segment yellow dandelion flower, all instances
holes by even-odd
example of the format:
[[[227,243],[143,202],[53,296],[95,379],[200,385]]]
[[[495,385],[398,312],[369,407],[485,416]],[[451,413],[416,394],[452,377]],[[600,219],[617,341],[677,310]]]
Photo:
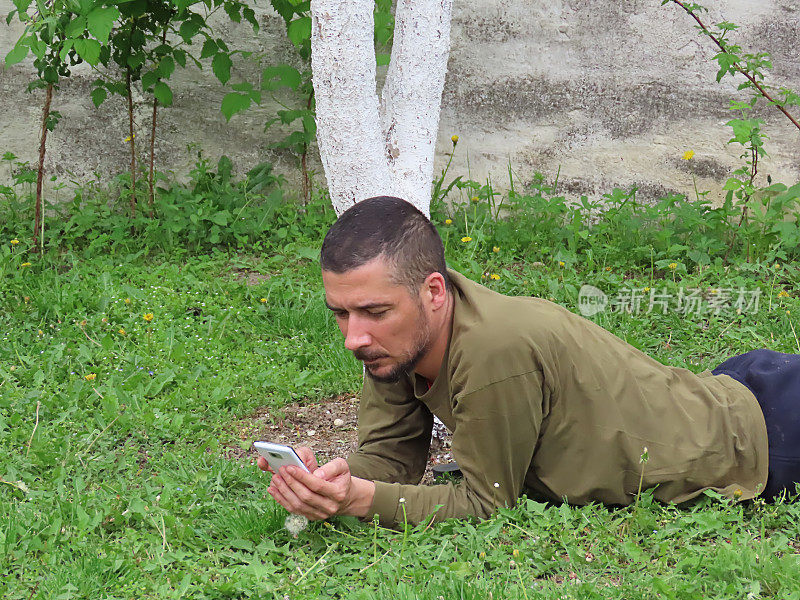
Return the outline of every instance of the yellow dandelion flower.
[[[518,558],[520,553],[518,549],[514,548],[512,551],[512,555],[514,558]]]
[[[605,270],[609,272],[612,270],[612,267],[605,267]]]
[[[12,239],[10,242],[11,245],[15,245],[20,243],[18,239]]]
[[[452,224],[452,219],[449,219],[449,218],[445,220],[445,224],[448,225]]]
[[[461,238],[461,240],[464,244],[465,243],[471,242],[473,238],[469,236],[465,236]]]
[[[125,337],[126,333],[125,329],[121,328],[118,331],[119,334]]]
[[[480,200],[481,199],[477,196],[473,196],[471,199],[472,202],[474,203],[478,203]]]
[[[739,498],[743,495],[743,494],[742,490],[737,488],[734,492],[734,497],[738,499]]]
[[[147,322],[151,322],[152,321],[154,317],[153,313],[147,313],[143,315],[143,319]]]
[[[781,298],[785,297],[789,297],[789,293],[787,291],[783,290],[782,290],[778,293],[778,297]]]
[[[565,266],[565,262],[563,261],[559,261],[559,263],[558,263],[560,267],[564,267]]]
[[[777,262],[775,263],[774,263],[773,267],[774,269],[778,269],[780,268],[780,264]]]
[[[95,373],[92,373],[85,375],[85,379],[88,381],[93,381],[96,379],[96,375]]]
[[[493,248],[493,252],[495,253],[499,253],[500,249],[498,246],[494,246]]]
[[[691,160],[695,154],[694,151],[690,150],[685,152],[682,158],[687,161]]]
[[[38,331],[38,335],[41,336],[45,333],[40,329]]]
[[[32,263],[28,262],[24,262],[19,266],[22,268],[24,268],[31,267]]]
[[[261,298],[260,301],[261,303],[265,303],[267,302],[267,298]]]
[[[649,286],[645,286],[642,291],[645,292],[651,291],[650,290],[651,288]]]
[[[669,269],[673,270],[677,269],[677,263],[673,262],[668,265]]]
[[[134,132],[133,136],[128,136],[124,139],[124,143],[128,143],[129,142],[136,137],[136,134]]]
[[[484,559],[486,558],[486,554],[485,551],[481,551],[479,554],[479,558]]]
[[[129,298],[125,298],[124,303],[129,305],[131,303],[131,299]]]
[[[491,279],[494,280],[499,280],[500,278],[499,274],[495,273],[492,273],[490,276]]]
[[[451,138],[451,140],[454,145],[457,144],[459,140],[459,136],[457,135],[452,135]]]

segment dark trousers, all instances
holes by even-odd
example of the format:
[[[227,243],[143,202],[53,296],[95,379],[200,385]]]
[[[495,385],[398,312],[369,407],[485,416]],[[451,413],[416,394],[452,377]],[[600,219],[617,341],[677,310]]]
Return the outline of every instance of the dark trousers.
[[[800,482],[800,355],[786,354],[764,349],[758,349],[728,359],[712,371],[715,375],[726,374],[748,387],[758,400],[765,418],[769,448],[769,474],[763,497],[772,499],[785,489],[790,493],[795,493],[795,484]]]

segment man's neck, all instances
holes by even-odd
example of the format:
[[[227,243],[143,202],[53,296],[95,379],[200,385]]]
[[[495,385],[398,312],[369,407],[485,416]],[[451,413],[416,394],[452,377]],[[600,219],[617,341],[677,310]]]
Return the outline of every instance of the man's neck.
[[[447,303],[445,308],[442,312],[441,316],[435,317],[436,321],[432,323],[433,329],[437,332],[432,345],[429,350],[416,366],[415,373],[432,382],[436,379],[440,371],[451,335],[453,314],[454,310],[454,296],[452,291],[447,296]]]

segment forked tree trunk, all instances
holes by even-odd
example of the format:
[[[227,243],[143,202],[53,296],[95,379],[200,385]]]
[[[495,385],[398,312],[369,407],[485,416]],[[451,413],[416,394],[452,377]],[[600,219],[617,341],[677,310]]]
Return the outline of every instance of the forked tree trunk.
[[[40,248],[40,242],[39,236],[42,229],[43,210],[42,201],[42,193],[44,173],[44,164],[46,152],[46,143],[48,130],[47,125],[49,118],[53,92],[53,83],[47,85],[45,101],[43,109],[40,142],[35,204],[34,231],[34,248]],[[43,238],[41,243],[43,247]]]
[[[384,136],[389,164],[398,194],[429,215],[435,151],[441,104],[450,46],[450,29],[452,0],[398,0],[391,59],[381,96],[381,125]]]
[[[317,110],[317,139],[333,205],[338,214],[364,198],[385,194],[403,197],[429,215],[434,154],[442,94],[449,50],[452,0],[398,0],[392,56],[380,104],[377,97],[373,15],[374,0],[312,0],[312,68]]]

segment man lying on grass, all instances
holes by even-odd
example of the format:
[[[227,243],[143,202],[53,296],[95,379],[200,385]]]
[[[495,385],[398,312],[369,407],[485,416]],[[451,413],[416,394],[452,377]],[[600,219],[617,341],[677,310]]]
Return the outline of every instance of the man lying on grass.
[[[759,350],[729,359],[712,372],[696,374],[682,368],[664,366],[592,322],[542,298],[502,296],[446,268],[442,242],[434,226],[412,205],[396,198],[382,197],[364,201],[347,210],[328,231],[320,253],[326,300],[344,336],[344,344],[367,368],[358,417],[359,443],[356,453],[319,466],[309,448],[297,449],[312,474],[286,466],[273,476],[268,492],[288,510],[316,520],[343,513],[369,519],[378,514],[382,524],[417,523],[435,512],[437,518],[490,515],[497,507],[513,505],[519,495],[582,504],[596,501],[618,505],[630,504],[638,491],[644,448],[650,457],[644,468],[643,489],[654,488],[654,497],[664,502],[683,502],[710,488],[728,497],[748,499],[761,494],[771,497],[800,481],[800,356]],[[418,486],[426,465],[434,414],[452,431],[452,452],[464,476],[459,484]]]

